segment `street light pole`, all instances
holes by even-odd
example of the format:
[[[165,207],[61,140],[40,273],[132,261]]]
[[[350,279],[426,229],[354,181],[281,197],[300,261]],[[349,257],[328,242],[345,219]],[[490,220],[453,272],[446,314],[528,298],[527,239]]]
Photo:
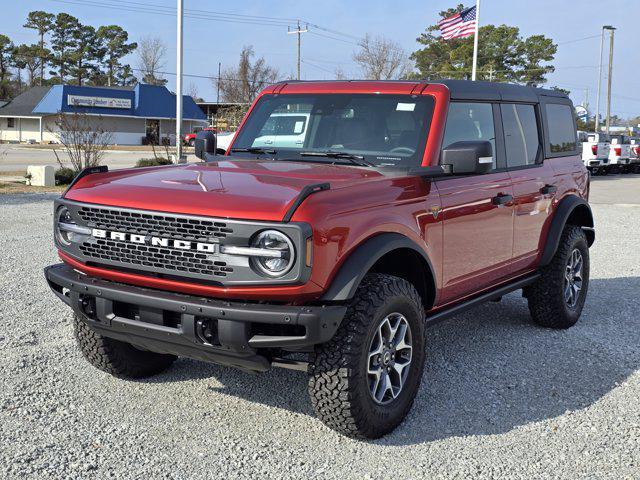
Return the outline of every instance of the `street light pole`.
[[[609,62],[608,75],[607,98],[606,128],[607,134],[610,134],[611,92],[612,86],[613,53],[614,49],[614,37],[615,27],[609,27],[610,33],[610,41]]]
[[[183,108],[183,88],[182,84],[183,68],[183,0],[177,0],[177,54],[176,77],[176,163],[185,163],[187,158],[183,159],[182,144],[182,130]]]
[[[598,78],[597,97],[596,102],[595,123],[594,132],[598,134],[600,123],[600,105],[601,91],[602,69],[602,60],[604,44],[604,38],[605,26],[603,26],[601,30],[601,39],[600,46],[599,65]]]

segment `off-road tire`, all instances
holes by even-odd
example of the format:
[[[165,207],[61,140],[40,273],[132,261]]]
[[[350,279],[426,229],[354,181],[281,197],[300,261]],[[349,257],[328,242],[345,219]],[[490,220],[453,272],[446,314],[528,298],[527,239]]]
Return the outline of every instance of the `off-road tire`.
[[[122,378],[141,378],[150,376],[160,373],[169,368],[176,358],[176,356],[140,350],[129,344],[100,335],[89,328],[84,321],[74,315],[74,333],[77,343],[85,358],[95,367],[114,376]]]
[[[317,416],[329,427],[347,436],[357,438],[379,438],[397,427],[409,412],[419,388],[424,366],[425,334],[424,308],[419,294],[409,282],[397,277],[381,274],[368,274],[358,289],[337,332],[329,342],[316,347],[310,367],[309,394]],[[401,313],[410,324],[412,339],[412,359],[404,386],[397,397],[386,405],[377,404],[371,396],[367,374],[369,346],[381,320],[395,312]]]
[[[541,277],[533,284],[525,288],[524,293],[528,301],[529,310],[535,323],[546,328],[565,329],[574,325],[580,317],[586,298],[589,282],[589,250],[586,235],[580,227],[573,225],[567,225],[564,229],[556,252],[550,264],[541,269]],[[580,251],[584,263],[582,273],[582,288],[578,296],[577,302],[572,309],[564,299],[564,276],[569,257],[576,248]]]

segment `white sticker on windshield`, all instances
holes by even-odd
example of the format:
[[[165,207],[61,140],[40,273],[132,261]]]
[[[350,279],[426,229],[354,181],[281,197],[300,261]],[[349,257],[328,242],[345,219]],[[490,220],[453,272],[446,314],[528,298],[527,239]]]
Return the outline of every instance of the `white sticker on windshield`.
[[[411,112],[415,110],[416,103],[398,103],[397,106],[396,111],[409,111]]]
[[[304,121],[296,121],[294,127],[294,133],[298,134],[301,133],[302,133],[304,125]]]

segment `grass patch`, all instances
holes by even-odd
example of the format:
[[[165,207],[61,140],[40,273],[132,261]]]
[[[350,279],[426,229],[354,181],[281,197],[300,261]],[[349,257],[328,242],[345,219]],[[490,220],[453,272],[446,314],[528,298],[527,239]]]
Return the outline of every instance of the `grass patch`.
[[[53,187],[29,186],[22,182],[8,181],[4,181],[0,179],[0,194],[12,194],[35,193],[62,193],[68,187],[65,185],[60,185]]]

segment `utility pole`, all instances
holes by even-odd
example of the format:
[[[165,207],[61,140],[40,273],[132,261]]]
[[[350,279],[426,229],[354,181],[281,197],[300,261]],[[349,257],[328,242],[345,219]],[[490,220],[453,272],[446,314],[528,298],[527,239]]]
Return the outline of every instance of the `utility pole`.
[[[300,80],[301,78],[301,34],[308,32],[308,26],[303,30],[300,25],[299,20],[297,23],[297,29],[293,30],[288,29],[288,34],[297,34],[297,79]]]
[[[176,88],[176,163],[186,163],[186,158],[183,158],[182,149],[182,130],[183,108],[182,82],[183,68],[183,0],[177,0],[177,43]]]
[[[606,133],[610,135],[610,124],[611,102],[612,75],[613,65],[614,38],[615,27],[609,27],[610,33],[610,40],[609,63],[608,75],[607,98],[606,128]]]
[[[220,91],[221,69],[221,61],[220,63],[219,61],[218,66],[217,88],[216,107],[215,118],[213,127],[216,128],[216,132],[217,132],[218,124],[218,114],[220,107]]]
[[[600,105],[601,91],[602,71],[602,67],[603,59],[602,61],[604,42],[604,33],[607,26],[603,26],[601,30],[601,35],[600,50],[599,61],[598,82],[596,103],[595,122],[594,132],[597,133],[599,132],[600,122]]]

